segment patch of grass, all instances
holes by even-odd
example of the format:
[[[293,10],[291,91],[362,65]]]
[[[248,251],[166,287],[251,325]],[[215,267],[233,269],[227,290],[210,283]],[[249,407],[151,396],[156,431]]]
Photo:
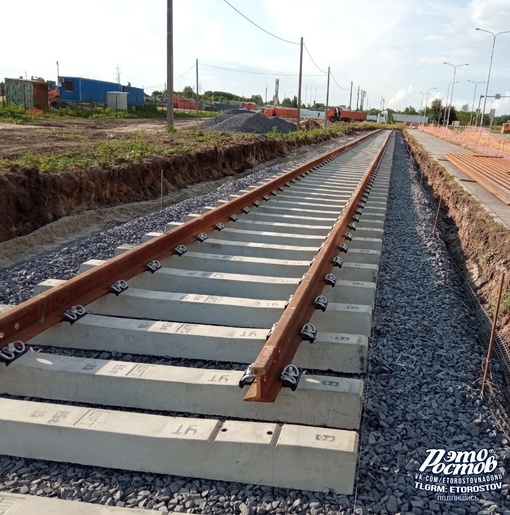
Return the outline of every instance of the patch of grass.
[[[198,149],[200,143],[205,143],[205,147],[216,148],[233,139],[231,134],[225,135],[185,131],[177,133],[170,140],[162,142],[156,142],[152,140],[150,135],[142,131],[137,131],[122,139],[113,139],[104,141],[87,150],[75,155],[66,152],[49,155],[30,151],[26,152],[19,158],[12,160],[0,159],[0,167],[19,166],[23,168],[32,168],[44,173],[55,173],[63,171],[75,166],[86,168],[96,165],[116,167],[123,162],[135,162],[148,156],[161,155],[181,155],[193,153]],[[72,135],[71,137],[86,138],[81,135]]]
[[[64,140],[80,140],[84,141],[89,139],[89,137],[83,134],[74,133],[68,132],[60,132],[62,133],[58,133],[58,138]]]
[[[85,167],[91,166],[92,162],[91,157],[84,155],[75,156],[68,154],[46,155],[38,154],[30,151],[25,153],[25,154],[15,163],[25,168],[34,168],[44,173],[49,173],[67,169],[74,165]]]
[[[136,131],[134,138],[122,140],[111,140],[98,144],[93,151],[98,158],[100,162],[105,163],[119,159],[123,159],[131,161],[145,157],[152,154],[162,154],[169,153],[169,147],[164,145],[152,143],[147,135],[141,131]]]
[[[137,118],[152,119],[157,118],[162,119],[167,117],[167,110],[158,108],[154,103],[147,103],[143,105],[133,106],[129,106],[127,111],[118,110],[103,106],[99,106],[95,104],[73,104],[69,103],[59,108],[48,108],[44,113],[38,114],[30,113],[25,106],[20,106],[10,105],[0,106],[0,121],[4,121],[8,123],[23,123],[32,121],[36,118],[80,118],[103,119],[118,119]],[[189,112],[181,111],[174,111],[174,118],[187,118],[191,119],[199,117],[211,117],[217,114],[209,111],[193,111]]]
[[[510,290],[503,290],[500,305],[500,310],[503,311],[509,311],[510,309]]]
[[[29,118],[14,114],[5,114],[0,116],[0,121],[3,122],[13,124],[17,124],[21,125],[31,120]]]
[[[490,217],[479,216],[474,220],[474,224],[477,229],[481,230],[485,230],[489,229],[495,232],[503,232],[507,229],[499,222]],[[478,207],[480,206],[480,203],[476,201],[473,201],[472,204]],[[470,200],[470,198],[467,199]]]
[[[26,111],[23,106],[19,106],[9,105],[4,106],[0,105],[0,122],[15,124],[23,124],[30,121],[34,117],[30,113],[26,113]]]
[[[486,264],[490,264],[494,259],[494,255],[493,251],[489,250],[483,256],[484,261]]]

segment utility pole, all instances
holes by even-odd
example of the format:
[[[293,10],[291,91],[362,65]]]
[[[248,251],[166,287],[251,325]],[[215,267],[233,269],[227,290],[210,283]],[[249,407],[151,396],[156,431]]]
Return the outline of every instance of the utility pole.
[[[198,63],[198,59],[196,59],[196,110],[198,113],[199,109],[199,80]]]
[[[117,65],[116,69],[117,83],[120,84],[120,68],[118,64]]]
[[[349,104],[349,110],[351,110],[352,102],[353,83],[353,81],[351,81],[350,93]]]
[[[327,118],[329,99],[329,95],[330,75],[330,66],[328,66],[327,86],[326,104],[325,109],[325,127],[327,123]]]
[[[173,128],[174,124],[173,99],[173,0],[167,0],[167,82],[167,125]]]
[[[301,98],[302,78],[302,74],[303,52],[303,38],[301,35],[300,53],[300,57],[299,78],[298,94],[297,127],[298,132],[300,129],[300,120],[301,102]]]

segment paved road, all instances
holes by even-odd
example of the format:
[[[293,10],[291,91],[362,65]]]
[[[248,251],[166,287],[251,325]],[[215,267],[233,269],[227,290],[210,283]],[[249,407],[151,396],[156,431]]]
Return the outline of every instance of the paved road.
[[[446,160],[445,154],[449,152],[455,152],[459,153],[464,152],[469,153],[469,150],[418,130],[414,130],[412,135],[447,171],[457,178],[460,185],[486,207],[496,220],[503,224],[508,229],[510,229],[510,207],[498,199],[475,182],[468,176],[453,164]]]

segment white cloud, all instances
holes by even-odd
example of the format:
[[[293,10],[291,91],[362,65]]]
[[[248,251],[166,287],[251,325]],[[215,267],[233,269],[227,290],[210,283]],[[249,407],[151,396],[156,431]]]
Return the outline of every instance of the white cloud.
[[[366,90],[370,107],[379,107],[381,97],[387,99],[386,106],[400,110],[412,104],[418,110],[422,101],[421,92],[437,86],[436,97],[445,99],[453,70],[442,62],[469,63],[469,67],[458,69],[454,103],[472,103],[473,85],[467,80],[486,81],[492,41],[490,34],[474,31],[477,26],[496,32],[510,29],[510,1],[502,0],[368,0],[361,2],[330,0],[228,0],[241,12],[266,30],[282,38],[297,42],[303,37],[314,64],[306,51],[303,58],[303,98],[316,98],[324,103],[326,95],[326,75],[320,72],[330,66],[339,88],[332,78],[330,89],[330,103],[349,104],[351,81],[354,105],[358,88]],[[1,6],[4,19],[16,19],[20,11],[31,14],[24,18],[22,32],[16,23],[4,24],[0,33],[1,62],[0,76],[38,75],[54,79],[58,59],[61,74],[86,76],[114,81],[117,63],[121,70],[121,81],[149,87],[162,85],[166,80],[166,1],[146,0],[143,4],[129,0],[92,0],[75,17],[64,9],[50,9],[38,0],[18,0]],[[221,0],[174,1],[174,77],[185,74],[174,85],[180,89],[186,85],[195,86],[194,60],[199,60],[199,81],[201,90],[221,90],[246,95],[259,94],[264,98],[266,86],[271,97],[275,79],[280,78],[280,91],[288,96],[298,95],[299,46],[283,42],[260,30]],[[510,71],[510,34],[498,36],[494,55],[489,95],[508,90]],[[496,109],[508,109],[506,100],[500,99]]]

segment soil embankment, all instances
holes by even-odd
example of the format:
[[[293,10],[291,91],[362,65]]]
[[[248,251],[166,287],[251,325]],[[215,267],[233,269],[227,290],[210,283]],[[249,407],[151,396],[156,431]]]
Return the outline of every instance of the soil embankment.
[[[332,135],[326,134],[319,139],[315,137],[304,138],[292,143],[272,139],[262,136],[254,137],[242,143],[236,142],[220,147],[204,148],[185,154],[155,155],[130,162],[116,163],[116,167],[98,166],[87,168],[75,166],[58,173],[41,173],[38,169],[15,166],[5,171],[0,171],[0,242],[28,234],[37,229],[64,217],[90,210],[155,199],[172,192],[203,182],[216,180],[248,170],[259,163],[284,156],[297,147],[331,139]]]
[[[510,309],[508,305],[510,288],[510,232],[503,226],[495,221],[483,206],[464,190],[437,161],[408,133],[404,131],[406,140],[413,157],[420,168],[434,194],[441,199],[442,208],[446,216],[442,221],[443,225],[440,235],[469,281],[486,311],[492,314],[496,301],[502,274],[506,272],[503,301],[501,307],[498,328],[505,341],[510,343]]]

